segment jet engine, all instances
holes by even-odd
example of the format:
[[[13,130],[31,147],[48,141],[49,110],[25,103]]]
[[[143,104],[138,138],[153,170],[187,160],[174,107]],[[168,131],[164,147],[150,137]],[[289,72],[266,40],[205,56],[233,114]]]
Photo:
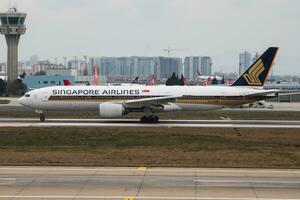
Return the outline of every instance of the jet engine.
[[[168,112],[173,112],[181,110],[181,108],[177,105],[173,103],[170,103],[162,106],[163,110],[163,111]]]
[[[125,109],[123,105],[121,104],[105,102],[106,103],[101,103],[99,106],[99,112],[101,117],[107,117],[105,118],[116,117],[121,117],[123,115],[127,114]]]

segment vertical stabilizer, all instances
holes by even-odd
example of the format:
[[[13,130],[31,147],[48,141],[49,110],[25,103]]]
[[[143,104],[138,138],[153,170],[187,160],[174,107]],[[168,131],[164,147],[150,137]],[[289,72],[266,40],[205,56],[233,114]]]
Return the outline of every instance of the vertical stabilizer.
[[[267,78],[269,73],[271,70],[273,61],[279,48],[277,47],[270,47],[249,67],[234,83],[230,86],[257,86],[255,87],[263,86]]]

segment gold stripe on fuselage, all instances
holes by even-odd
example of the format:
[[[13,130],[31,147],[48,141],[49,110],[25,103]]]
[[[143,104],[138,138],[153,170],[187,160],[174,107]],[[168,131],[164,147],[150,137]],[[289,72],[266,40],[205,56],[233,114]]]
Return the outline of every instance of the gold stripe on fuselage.
[[[175,102],[178,103],[197,104],[202,104],[221,105],[225,105],[232,106],[245,104],[254,102],[263,99],[259,99],[253,98],[249,99],[241,97],[232,99],[228,98],[222,98],[218,97],[216,98],[194,99],[188,98],[177,98]],[[60,102],[79,102],[77,101],[86,102],[123,102],[134,99],[135,98],[84,98],[86,99],[80,98],[50,98],[49,101]]]
[[[200,100],[194,99],[179,99],[175,102],[177,103],[181,103],[196,104],[204,104],[219,105],[223,105],[232,106],[245,104],[254,102],[256,100],[244,99],[210,99],[198,99]]]

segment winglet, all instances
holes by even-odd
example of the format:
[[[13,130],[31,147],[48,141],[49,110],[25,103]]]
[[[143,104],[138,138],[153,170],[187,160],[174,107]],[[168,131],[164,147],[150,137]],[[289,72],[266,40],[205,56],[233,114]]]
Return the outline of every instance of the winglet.
[[[231,86],[263,86],[265,82],[272,67],[273,61],[279,48],[277,47],[270,47],[249,67]]]

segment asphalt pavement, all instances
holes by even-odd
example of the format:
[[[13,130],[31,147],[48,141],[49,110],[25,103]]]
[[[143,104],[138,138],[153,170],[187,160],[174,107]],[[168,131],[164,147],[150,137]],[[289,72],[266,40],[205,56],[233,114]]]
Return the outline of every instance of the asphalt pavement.
[[[0,199],[123,199],[132,200],[137,199],[188,200],[192,199],[211,200],[272,200],[286,199],[293,200],[300,199],[300,170],[255,169],[214,169],[192,168],[149,168],[141,166],[136,168],[105,168],[83,167],[0,167]]]

